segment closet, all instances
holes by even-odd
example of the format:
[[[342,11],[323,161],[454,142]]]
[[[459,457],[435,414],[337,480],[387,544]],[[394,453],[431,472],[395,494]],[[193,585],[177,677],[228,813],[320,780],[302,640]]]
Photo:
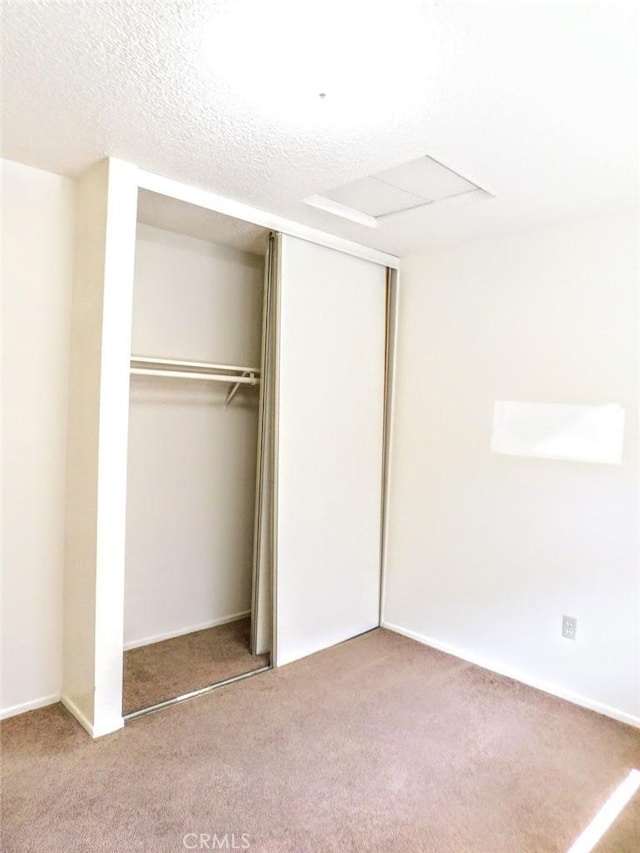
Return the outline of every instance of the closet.
[[[94,738],[113,732],[140,714],[208,691],[235,678],[270,677],[266,672],[378,627],[384,619],[385,534],[398,262],[394,257],[138,169],[112,157],[91,167],[76,180],[77,236],[72,325],[65,560],[63,703]]]
[[[148,708],[270,666],[269,643],[258,656],[250,649],[257,450],[265,262],[269,231],[141,189],[138,199],[132,317],[127,489],[124,620],[123,712],[126,718]]]

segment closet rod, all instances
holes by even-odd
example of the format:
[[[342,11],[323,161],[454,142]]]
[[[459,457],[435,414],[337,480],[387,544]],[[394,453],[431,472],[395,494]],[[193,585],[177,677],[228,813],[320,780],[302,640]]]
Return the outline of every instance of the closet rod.
[[[218,373],[193,372],[176,370],[142,368],[132,367],[129,372],[134,375],[150,376],[159,377],[164,376],[172,378],[175,377],[189,379],[224,382],[235,385],[240,384],[257,385],[259,380],[255,375],[245,376],[236,376]]]
[[[170,367],[201,370],[220,371],[251,372],[257,376],[260,372],[259,368],[221,364],[217,364],[206,362],[178,360],[138,356],[131,356],[130,362],[132,367],[152,367],[156,366],[159,368]]]

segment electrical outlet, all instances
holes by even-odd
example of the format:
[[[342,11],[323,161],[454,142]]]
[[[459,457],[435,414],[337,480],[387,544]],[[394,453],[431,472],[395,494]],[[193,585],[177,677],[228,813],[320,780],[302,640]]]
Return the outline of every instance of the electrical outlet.
[[[576,638],[577,622],[576,618],[564,615],[562,622],[562,636],[568,639],[575,640]]]

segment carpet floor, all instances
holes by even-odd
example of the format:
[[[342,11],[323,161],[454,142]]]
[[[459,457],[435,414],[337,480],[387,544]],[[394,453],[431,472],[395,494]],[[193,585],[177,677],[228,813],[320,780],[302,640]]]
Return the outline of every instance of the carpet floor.
[[[221,626],[195,632],[124,652],[123,699],[123,712],[126,714],[268,665],[269,655],[252,656],[249,650],[251,620],[247,617]]]
[[[640,731],[381,629],[306,658],[128,723],[122,731],[93,742],[59,704],[5,721],[1,726],[3,757],[3,850],[7,853],[101,853],[139,850],[160,853],[190,849],[248,849],[255,853],[300,853],[360,851],[414,853],[564,853],[632,768],[640,768]],[[640,802],[635,797],[597,848],[598,853],[636,853],[640,847]]]

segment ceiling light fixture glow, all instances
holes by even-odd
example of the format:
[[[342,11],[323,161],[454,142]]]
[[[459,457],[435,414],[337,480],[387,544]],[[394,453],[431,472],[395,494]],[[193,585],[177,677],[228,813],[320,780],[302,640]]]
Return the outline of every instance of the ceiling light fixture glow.
[[[334,119],[349,123],[367,116],[386,123],[416,94],[407,92],[407,80],[415,80],[415,87],[424,92],[425,83],[440,79],[431,59],[424,53],[424,34],[427,19],[423,0],[397,0],[392,4],[371,4],[370,0],[326,0],[314,6],[294,0],[235,0],[218,9],[209,29],[197,35],[208,72],[261,112],[295,123],[317,120]]]

